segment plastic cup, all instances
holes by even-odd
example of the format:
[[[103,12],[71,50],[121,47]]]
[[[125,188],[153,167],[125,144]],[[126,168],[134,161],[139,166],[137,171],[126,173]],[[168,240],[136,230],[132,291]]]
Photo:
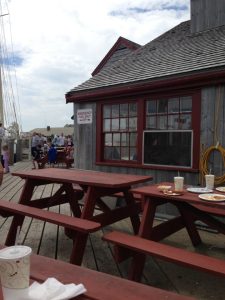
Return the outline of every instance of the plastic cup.
[[[174,177],[174,190],[178,192],[182,192],[183,191],[184,181],[184,177],[176,176],[178,177]]]
[[[211,174],[207,174],[209,175],[205,175],[206,188],[210,190],[213,190],[214,188],[214,186],[215,176]]]
[[[19,245],[8,247],[0,250],[0,271],[1,283],[3,287],[15,289],[23,289],[29,287],[30,275],[30,257],[32,250],[30,247]]]

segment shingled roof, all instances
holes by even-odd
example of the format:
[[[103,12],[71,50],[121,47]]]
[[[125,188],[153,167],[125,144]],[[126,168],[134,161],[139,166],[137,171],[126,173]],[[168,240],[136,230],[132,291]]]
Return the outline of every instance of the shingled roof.
[[[121,86],[125,86],[132,83],[139,83],[153,80],[166,78],[172,76],[177,76],[194,73],[206,70],[215,70],[225,67],[225,26],[221,26],[213,29],[191,34],[190,29],[190,20],[180,24],[152,41],[129,54],[121,60],[116,62],[110,67],[102,69],[99,73],[67,93],[67,95],[73,95],[84,92],[98,90],[102,88]]]

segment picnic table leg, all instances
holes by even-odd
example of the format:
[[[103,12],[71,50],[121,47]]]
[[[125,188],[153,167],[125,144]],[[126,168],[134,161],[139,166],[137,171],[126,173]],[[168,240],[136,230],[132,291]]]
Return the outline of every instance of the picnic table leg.
[[[145,200],[144,198],[144,208],[142,216],[142,221],[139,229],[138,236],[148,239],[151,239],[151,234],[153,230],[153,224],[157,205],[158,204],[150,200]],[[145,261],[146,255],[138,253],[134,253],[129,272],[128,277],[131,280],[136,281],[140,281],[143,272]]]
[[[137,234],[139,230],[140,224],[140,219],[138,214],[131,216],[130,218],[133,228],[135,234]],[[128,192],[128,190],[126,190],[125,192],[124,190],[124,194],[125,200],[127,205],[131,204],[135,204],[135,200],[132,194]]]
[[[88,234],[78,233],[76,233],[74,237],[73,243],[73,247],[70,258],[70,263],[78,265],[81,265],[85,249],[86,243],[88,238]],[[92,219],[95,207],[96,202],[99,196],[100,196],[97,191],[94,187],[88,187],[84,197],[84,204],[81,216],[82,219]]]
[[[197,230],[195,223],[194,223],[196,219],[193,215],[192,213],[185,209],[180,205],[176,203],[174,203],[178,209],[183,219],[183,221],[185,224],[186,229],[192,242],[193,246],[197,246],[198,245],[202,242],[201,239],[201,238]]]
[[[15,244],[15,241],[17,229],[18,226],[22,227],[23,222],[25,217],[24,216],[20,216],[16,215],[18,216],[14,216],[6,239],[5,245],[10,246]],[[30,200],[32,196],[33,192],[35,186],[34,185],[31,180],[26,179],[21,195],[19,201],[20,204],[24,204],[29,205]]]

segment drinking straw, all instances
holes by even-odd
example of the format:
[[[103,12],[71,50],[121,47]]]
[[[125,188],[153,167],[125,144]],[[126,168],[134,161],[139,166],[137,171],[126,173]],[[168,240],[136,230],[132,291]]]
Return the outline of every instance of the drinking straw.
[[[180,172],[178,170],[178,177],[180,177]]]
[[[20,226],[18,226],[17,229],[15,242],[15,246],[18,245],[19,245],[20,229]]]

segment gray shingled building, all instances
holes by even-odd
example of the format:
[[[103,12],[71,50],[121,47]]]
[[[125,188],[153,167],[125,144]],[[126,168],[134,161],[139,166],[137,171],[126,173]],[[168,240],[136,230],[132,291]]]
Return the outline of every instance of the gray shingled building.
[[[198,166],[207,147],[219,145],[224,148],[225,114],[224,106],[225,96],[225,2],[221,0],[201,0],[197,1],[191,0],[191,20],[183,22],[145,45],[141,46],[123,38],[119,38],[94,71],[91,78],[66,93],[66,102],[74,102],[74,127],[77,147],[75,155],[76,167],[87,169],[94,169],[114,172],[152,174],[156,183],[164,180],[171,180],[178,171],[185,177],[185,181],[190,184],[196,184],[201,183],[198,175],[204,171]],[[224,174],[224,168],[219,151],[214,151],[208,162],[208,168],[219,177]],[[80,118],[80,113],[84,115],[83,122]],[[92,117],[85,120],[85,114]]]

